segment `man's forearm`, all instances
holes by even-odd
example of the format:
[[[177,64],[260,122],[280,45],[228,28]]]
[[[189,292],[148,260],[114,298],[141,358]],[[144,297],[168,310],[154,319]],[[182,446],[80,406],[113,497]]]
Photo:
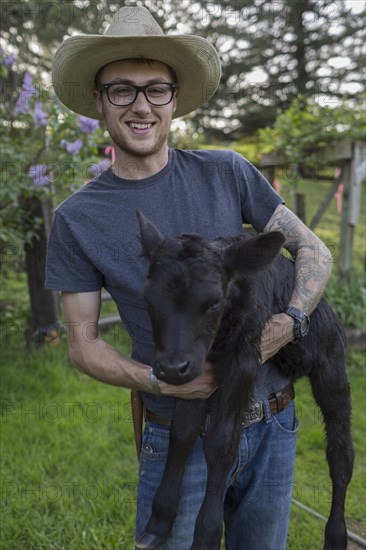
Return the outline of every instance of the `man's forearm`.
[[[137,362],[123,355],[100,338],[89,338],[84,342],[73,341],[69,333],[69,353],[72,363],[82,372],[102,382],[113,385],[120,386],[141,391],[151,391],[150,377],[151,367]]]
[[[315,309],[323,293],[332,270],[332,259],[329,250],[319,240],[319,247],[315,242],[315,247],[311,248],[304,247],[297,251],[295,262],[295,284],[289,305],[294,306],[309,314]]]
[[[315,309],[324,291],[327,282],[331,273],[333,263],[331,254],[326,246],[296,217],[286,208],[280,205],[277,209],[265,228],[266,231],[272,231],[277,230],[282,232],[286,237],[285,247],[292,255],[295,261],[295,283],[293,293],[291,297],[289,305],[293,306],[309,314]]]
[[[332,257],[326,246],[290,211],[284,205],[279,205],[266,226],[264,231],[281,231],[286,237],[285,247],[291,254],[295,261],[295,277],[294,288],[288,305],[296,308],[310,315],[317,305],[321,298],[332,269]],[[294,319],[287,314],[282,313],[273,316],[271,320],[267,323],[262,335],[261,350],[263,363],[273,356],[283,347],[294,339]]]
[[[153,390],[150,377],[151,373],[151,367],[133,360],[124,356],[111,346],[98,337],[82,343],[72,342],[69,334],[69,353],[72,363],[82,372],[102,382],[109,384],[151,393]],[[210,365],[206,362],[202,374],[194,380],[186,384],[178,386],[167,384],[159,380],[158,385],[163,396],[179,397],[185,399],[206,399],[216,390],[216,382],[214,372]]]

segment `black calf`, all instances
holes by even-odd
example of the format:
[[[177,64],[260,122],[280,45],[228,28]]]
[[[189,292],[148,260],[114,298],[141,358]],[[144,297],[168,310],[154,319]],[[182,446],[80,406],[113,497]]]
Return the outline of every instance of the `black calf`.
[[[215,366],[218,389],[208,401],[197,400],[189,401],[177,399],[171,430],[168,458],[163,478],[154,500],[151,518],[136,548],[142,550],[159,548],[168,538],[176,516],[185,461],[200,432],[207,405],[211,416],[204,443],[208,472],[206,495],[196,522],[192,550],[215,550],[220,548],[223,516],[222,504],[226,478],[236,456],[243,417],[260,364],[260,335],[267,320],[275,313],[283,312],[289,303],[294,281],[294,263],[279,254],[285,239],[278,231],[253,237],[243,236],[231,239],[222,239],[209,243],[194,234],[165,240],[150,222],[138,211],[143,249],[151,264],[144,291],[152,323],[155,348],[153,371],[158,378],[171,384],[183,384],[199,376],[206,359]],[[303,340],[285,347],[275,357],[276,363],[294,380],[305,375],[309,376],[315,399],[323,414],[327,444],[326,454],[333,486],[332,505],[325,532],[325,550],[346,550],[347,536],[344,515],[345,494],[352,474],[354,454],[350,430],[351,406],[349,386],[345,371],[345,338],[341,323],[324,298],[311,317],[310,331]]]

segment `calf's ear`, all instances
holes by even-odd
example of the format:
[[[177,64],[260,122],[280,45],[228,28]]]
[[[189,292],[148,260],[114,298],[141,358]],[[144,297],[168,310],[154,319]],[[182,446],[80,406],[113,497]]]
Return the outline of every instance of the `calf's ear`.
[[[244,240],[229,247],[225,252],[225,261],[226,265],[229,270],[236,271],[249,274],[254,273],[266,268],[272,263],[279,253],[286,239],[281,232],[274,231],[274,232],[263,233],[248,240]]]
[[[147,218],[143,214],[140,210],[136,210],[136,214],[138,219],[140,230],[143,253],[145,256],[150,257],[152,252],[158,245],[163,239],[160,233],[153,223]]]

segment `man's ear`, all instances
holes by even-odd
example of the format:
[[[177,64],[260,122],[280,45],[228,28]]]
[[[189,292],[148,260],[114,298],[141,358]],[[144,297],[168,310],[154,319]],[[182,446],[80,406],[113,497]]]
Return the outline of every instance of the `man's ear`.
[[[93,91],[93,97],[95,101],[97,112],[98,110],[98,113],[102,114],[102,96],[101,92],[96,89],[94,90]]]
[[[252,274],[264,269],[270,265],[275,260],[285,242],[285,236],[280,232],[275,231],[261,234],[247,240],[243,240],[236,243],[229,247],[225,252],[225,263],[227,268],[231,271],[236,271],[245,274]]]
[[[153,251],[164,239],[163,238],[158,230],[152,222],[146,218],[140,210],[136,210],[136,214],[138,219],[140,229],[141,239],[142,246],[144,255],[150,258]]]
[[[172,100],[173,106],[173,113],[175,112],[177,108],[179,91],[180,91],[179,87],[177,86]]]

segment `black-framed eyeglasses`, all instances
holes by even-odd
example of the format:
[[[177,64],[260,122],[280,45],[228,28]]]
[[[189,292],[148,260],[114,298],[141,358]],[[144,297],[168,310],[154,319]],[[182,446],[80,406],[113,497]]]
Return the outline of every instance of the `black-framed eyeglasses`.
[[[134,103],[139,93],[142,92],[149,103],[155,106],[161,106],[169,104],[172,100],[176,89],[176,84],[170,83],[156,83],[143,86],[137,86],[129,84],[119,83],[110,83],[108,84],[100,84],[100,91],[106,91],[109,102],[115,106],[127,106]]]

